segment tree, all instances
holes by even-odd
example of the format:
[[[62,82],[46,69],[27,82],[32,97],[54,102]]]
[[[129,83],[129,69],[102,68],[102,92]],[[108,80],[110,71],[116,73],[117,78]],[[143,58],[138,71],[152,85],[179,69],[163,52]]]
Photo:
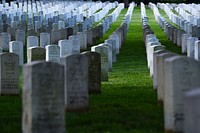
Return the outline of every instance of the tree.
[[[129,0],[123,0],[124,2],[125,8],[128,8],[129,4]]]

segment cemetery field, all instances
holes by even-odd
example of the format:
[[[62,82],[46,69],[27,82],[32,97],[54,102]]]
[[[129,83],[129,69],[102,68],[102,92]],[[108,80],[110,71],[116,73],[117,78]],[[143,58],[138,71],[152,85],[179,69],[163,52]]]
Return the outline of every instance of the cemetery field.
[[[141,17],[141,11],[139,7],[135,7],[133,13],[128,32],[127,37],[120,50],[120,52],[117,56],[117,62],[113,64],[112,72],[109,72],[109,82],[102,82],[102,94],[91,94],[89,97],[89,110],[84,112],[66,112],[66,132],[71,133],[142,133],[164,133],[164,125],[163,106],[157,103],[157,95],[153,88],[152,79],[149,75],[149,71],[147,67],[147,62],[145,49],[145,45],[143,41]],[[21,133],[22,125],[21,127],[22,119],[22,95],[18,96],[0,96],[0,133]],[[162,45],[165,45],[167,50],[178,53],[181,53],[181,49],[170,42],[155,20],[151,9],[147,8],[146,10],[150,25],[152,29]],[[120,26],[122,20],[118,19],[116,22],[111,25],[111,29],[96,44],[102,43],[114,31]],[[128,10],[124,9],[118,17],[122,19]],[[22,89],[22,76],[20,77],[20,89]],[[22,69],[20,69],[22,74]]]
[[[120,53],[117,57],[117,62],[113,66],[113,70],[109,74],[109,82],[102,82],[102,95],[90,95],[90,108],[88,112],[82,113],[66,113],[66,117],[67,127],[68,132],[97,132],[114,133],[123,132],[146,133],[160,133],[164,132],[163,125],[163,111],[162,106],[157,105],[156,94],[152,88],[152,80],[149,76],[149,72],[147,68],[147,64],[146,57],[145,48],[144,44],[142,40],[142,34],[140,14],[140,9],[137,7],[135,7],[126,40],[122,46]],[[114,23],[111,27],[113,28],[118,27],[119,23]],[[157,25],[157,29],[159,29],[157,23],[154,24]],[[125,13],[124,9],[121,13]],[[151,12],[151,18],[153,15]],[[107,34],[103,37],[107,36],[109,35]]]

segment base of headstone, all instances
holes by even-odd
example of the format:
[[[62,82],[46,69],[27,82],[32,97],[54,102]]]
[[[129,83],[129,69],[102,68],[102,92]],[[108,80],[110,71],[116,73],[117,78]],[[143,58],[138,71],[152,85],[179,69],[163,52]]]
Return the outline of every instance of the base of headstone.
[[[12,92],[12,94],[11,94],[9,89],[6,93],[5,89],[4,92],[0,92],[0,96],[19,96],[20,95],[20,91],[16,90],[16,91],[15,93],[13,89]]]
[[[165,130],[165,133],[184,133],[182,132],[176,132],[169,130]]]
[[[93,90],[89,90],[89,94],[101,94],[101,91]]]
[[[87,112],[89,109],[89,107],[85,107],[83,108],[79,109],[81,108],[77,109],[73,109],[65,108],[65,112]]]
[[[157,103],[158,105],[163,106],[164,104],[162,100],[158,100]]]

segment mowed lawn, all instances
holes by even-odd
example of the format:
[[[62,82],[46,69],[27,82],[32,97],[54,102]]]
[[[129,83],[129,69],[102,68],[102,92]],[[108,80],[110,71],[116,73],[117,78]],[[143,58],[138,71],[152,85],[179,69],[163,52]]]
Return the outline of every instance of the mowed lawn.
[[[96,94],[90,95],[90,104],[88,112],[76,112],[66,113],[66,132],[71,133],[164,133],[163,111],[163,107],[157,103],[157,98],[156,93],[153,89],[152,84],[152,80],[149,75],[149,71],[147,65],[145,46],[142,37],[141,13],[139,7],[135,7],[127,36],[127,37],[121,48],[120,53],[117,57],[117,62],[113,64],[113,70],[109,74],[109,82],[102,82],[102,94],[100,95]],[[22,101],[21,95],[19,96],[0,96],[0,133],[21,133]],[[147,8],[147,14],[152,28],[160,41],[166,45],[168,50],[175,49],[174,51],[179,51],[180,48],[178,48],[173,44],[168,41],[163,32],[155,21],[151,10]],[[109,35],[119,27],[123,18],[126,13],[127,9],[125,9],[121,13],[117,22],[112,24],[111,28],[105,36],[98,43],[104,42],[102,41],[108,38]],[[22,88],[22,82],[20,86]]]

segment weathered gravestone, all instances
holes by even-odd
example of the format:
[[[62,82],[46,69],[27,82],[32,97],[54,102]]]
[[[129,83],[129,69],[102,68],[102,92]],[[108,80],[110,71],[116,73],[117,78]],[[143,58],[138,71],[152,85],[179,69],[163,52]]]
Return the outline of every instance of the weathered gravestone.
[[[11,40],[11,35],[9,33],[5,32],[4,32],[0,34],[0,47],[2,47],[3,51],[8,52],[9,50],[9,43]]]
[[[65,107],[66,111],[76,111],[87,110],[89,105],[88,85],[88,60],[86,56],[81,54],[74,54],[72,55],[66,56],[65,58],[61,58],[61,62],[65,67]]]
[[[79,37],[80,47],[82,49],[86,49],[87,47],[87,39],[86,32],[78,32],[77,35]]]
[[[148,63],[148,68],[150,68],[150,47],[156,45],[161,45],[161,43],[156,41],[157,42],[148,42],[146,45],[147,61]]]
[[[153,53],[153,73],[154,71],[153,78],[153,87],[156,91],[157,89],[157,68],[158,70],[157,65],[157,56],[163,53],[166,53],[170,51],[163,49],[159,50],[158,50]]]
[[[29,63],[33,61],[45,60],[46,53],[45,52],[45,48],[39,47],[35,46],[37,47],[32,47],[28,48],[27,55],[27,62]]]
[[[196,41],[199,39],[195,37],[189,37],[187,40],[187,56],[191,58],[194,58],[194,53],[195,41]]]
[[[108,48],[108,71],[110,71],[111,73],[112,69],[112,61],[113,63],[112,58],[112,45],[107,43],[102,43],[104,44],[100,44],[97,46],[104,46]]]
[[[85,55],[86,55],[88,59],[88,87],[89,93],[101,93],[101,57],[99,53],[95,52],[92,52],[89,51],[81,53]]]
[[[104,46],[93,46],[92,48],[91,46],[91,51],[96,52],[98,52],[100,54],[101,58],[101,81],[108,81],[108,47]]]
[[[45,46],[50,45],[50,34],[48,33],[40,33],[40,46],[44,48]]]
[[[184,120],[185,118],[184,127],[184,133],[199,133],[200,131],[200,125],[199,127],[200,121],[200,117],[199,119],[200,111],[199,105],[200,97],[200,88],[191,88],[192,90],[188,92],[186,92],[184,99],[185,97],[184,113],[185,115]]]
[[[164,63],[165,59],[175,56],[177,56],[179,55],[171,52],[164,52],[166,53],[161,53],[156,56],[156,60],[157,64],[156,63],[157,68],[156,66],[157,70],[157,74],[155,75],[157,78],[157,95],[158,101],[159,103],[163,103],[164,99],[164,80],[165,82],[164,76],[164,72],[165,68]]]
[[[72,35],[74,36],[69,36],[69,40],[72,40],[72,52],[73,54],[77,54],[80,53],[80,46],[79,37],[78,39],[77,35]]]
[[[73,35],[73,28],[69,27],[67,29],[66,27],[67,33],[67,40],[68,38],[68,37]]]
[[[8,32],[11,36],[11,40],[14,41],[16,37],[16,29],[9,27],[7,29],[7,34]]]
[[[11,53],[1,53],[0,56],[0,95],[18,95],[20,94],[19,83],[19,58],[17,54]]]
[[[25,44],[25,39],[26,35],[24,30],[17,30],[16,32],[16,36],[15,40],[18,41],[24,42],[23,43],[24,46]]]
[[[34,62],[32,63],[26,64],[23,69],[23,75],[24,79],[23,88],[23,105],[22,128],[22,132],[25,133],[53,133],[57,132],[61,133],[65,133],[65,126],[64,93],[64,66],[57,63],[49,62]]]
[[[86,32],[87,36],[86,34],[87,38],[87,46],[91,46],[93,44],[92,35],[92,29],[88,29]]]
[[[191,38],[191,35],[187,34],[182,34],[182,46],[181,44],[182,48],[182,53],[187,53],[187,41],[190,36]]]
[[[105,39],[105,43],[110,44],[112,47],[112,61],[113,63],[116,62],[117,58],[116,60],[116,52],[117,54],[116,49],[116,41],[111,39],[107,39],[106,41]]]
[[[24,53],[23,46],[23,42],[19,41],[11,41],[9,44],[9,52],[17,54],[19,57],[19,64],[22,65],[24,64]]]
[[[46,51],[46,61],[50,61],[60,63],[60,47],[57,45],[48,45],[45,47]]]
[[[116,54],[118,54],[120,49],[120,38],[116,33],[111,35],[110,35],[109,39],[114,41],[116,48]]]
[[[153,61],[154,57],[153,59],[153,53],[156,51],[160,50],[164,50],[165,48],[165,46],[163,45],[152,45],[154,46],[150,46],[149,55],[149,59],[150,71],[150,75],[152,78],[154,73],[153,70],[153,66],[154,68],[153,64],[154,60]]]
[[[51,40],[51,44],[58,44],[58,41],[62,39],[61,38],[60,35],[61,37],[60,33],[61,35],[61,30],[57,30],[59,29],[55,30],[52,30],[51,33],[51,38],[50,36]]]
[[[60,57],[64,57],[68,55],[73,54],[72,51],[73,44],[72,40],[68,40],[67,39],[63,40],[60,40],[58,43],[60,47]]]
[[[196,60],[200,61],[200,41],[198,40],[199,41],[195,41],[194,55]]]
[[[183,56],[177,56],[166,59],[164,63],[165,68],[164,71],[164,80],[165,78],[164,87],[164,109],[165,125],[165,129],[166,131],[179,132],[183,132],[184,118],[184,113],[183,109],[185,102],[184,96],[184,92],[188,91],[192,88],[195,88],[200,86],[200,81],[199,83],[200,77],[200,63],[197,61],[193,59]]]
[[[34,29],[28,29],[27,32],[27,36],[35,36],[36,34]]]
[[[38,37],[36,36],[28,36],[27,39],[27,49],[30,47],[39,46],[38,41]]]

